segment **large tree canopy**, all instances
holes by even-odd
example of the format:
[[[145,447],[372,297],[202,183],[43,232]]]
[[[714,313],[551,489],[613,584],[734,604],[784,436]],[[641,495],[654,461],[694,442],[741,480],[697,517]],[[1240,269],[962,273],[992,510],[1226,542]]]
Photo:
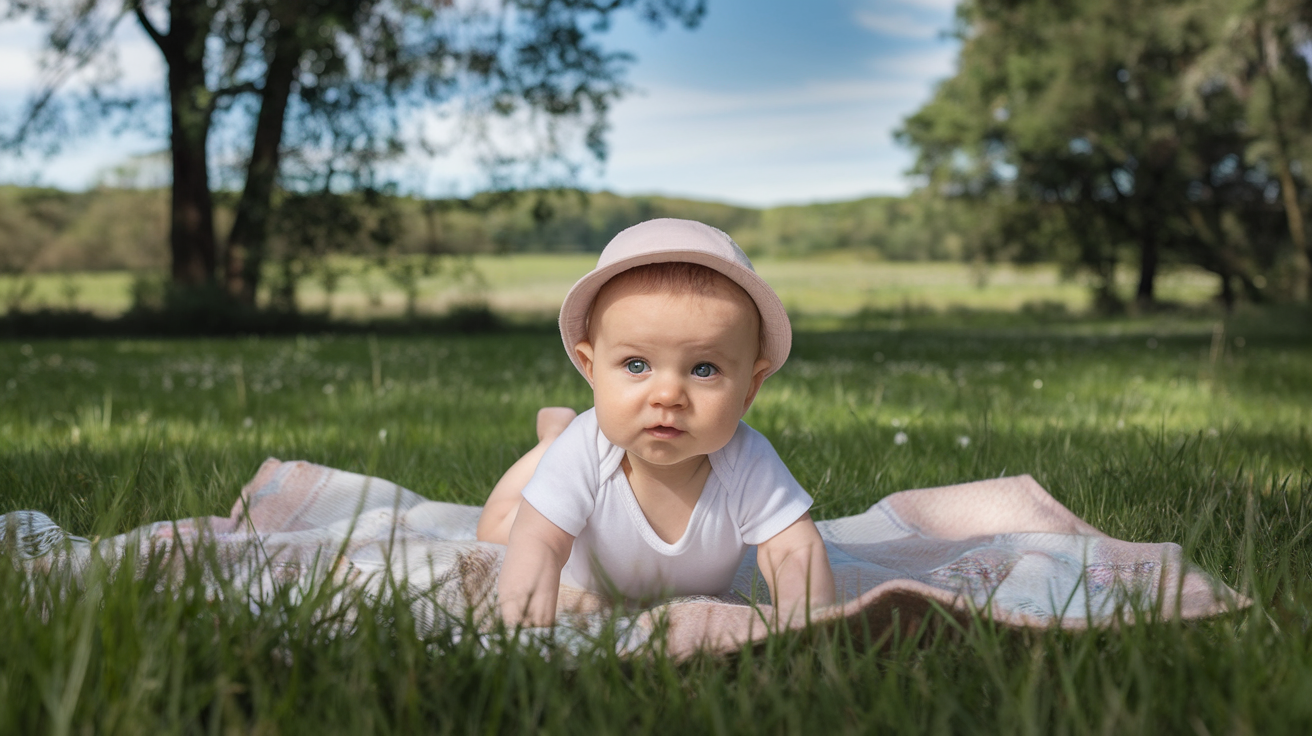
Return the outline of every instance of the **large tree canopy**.
[[[983,201],[994,225],[993,249],[1021,258],[1056,257],[1094,272],[1100,293],[1110,302],[1116,265],[1131,253],[1140,274],[1135,298],[1144,305],[1154,302],[1154,279],[1164,259],[1194,263],[1219,275],[1226,302],[1233,301],[1236,282],[1255,298],[1262,298],[1266,284],[1281,293],[1305,299],[1309,276],[1307,244],[1302,225],[1312,148],[1312,128],[1306,125],[1312,102],[1306,57],[1308,21],[1282,0],[969,0],[960,7],[958,34],[963,42],[957,74],[940,86],[931,102],[907,120],[900,136],[919,152],[916,169],[937,192]]]
[[[73,117],[109,119],[116,113],[138,114],[150,95],[114,94],[113,75],[102,74],[82,90],[65,90],[67,79],[85,70],[113,69],[115,26],[124,21],[138,23],[160,52],[166,71],[165,90],[172,168],[171,245],[173,281],[183,287],[203,287],[221,280],[230,296],[253,304],[267,247],[276,194],[280,187],[378,188],[381,166],[404,151],[433,146],[421,123],[436,109],[482,123],[495,119],[506,121],[534,145],[485,155],[489,166],[501,171],[569,170],[583,156],[603,157],[607,109],[625,91],[624,74],[630,55],[602,47],[597,37],[618,12],[633,12],[654,26],[673,21],[693,27],[704,13],[704,0],[128,0],[8,0],[8,17],[31,17],[49,28],[44,58],[48,81],[35,94],[9,146],[56,145]],[[240,192],[234,221],[222,248],[216,235],[212,197],[212,134],[219,119],[245,131]]]

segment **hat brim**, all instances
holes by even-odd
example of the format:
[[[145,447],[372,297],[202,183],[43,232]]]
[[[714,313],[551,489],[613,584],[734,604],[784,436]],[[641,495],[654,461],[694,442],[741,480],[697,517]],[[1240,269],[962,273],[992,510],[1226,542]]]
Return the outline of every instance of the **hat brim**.
[[[563,344],[572,362],[584,377],[588,377],[574,347],[588,339],[587,326],[589,311],[600,290],[610,279],[627,270],[640,266],[659,263],[682,262],[699,264],[717,271],[744,289],[756,305],[760,315],[762,343],[760,350],[762,356],[770,362],[765,376],[773,374],[784,364],[791,350],[791,325],[782,302],[772,288],[755,272],[739,264],[700,250],[664,250],[657,252],[640,253],[597,268],[576,282],[566,296],[560,312],[559,325]]]

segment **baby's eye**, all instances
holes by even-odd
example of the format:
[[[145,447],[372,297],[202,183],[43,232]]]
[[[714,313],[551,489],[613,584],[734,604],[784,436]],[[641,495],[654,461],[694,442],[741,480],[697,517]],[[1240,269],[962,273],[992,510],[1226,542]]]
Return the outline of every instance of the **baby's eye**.
[[[700,363],[693,367],[692,374],[697,377],[704,378],[710,377],[716,374],[718,370],[714,365],[707,363]]]
[[[644,372],[649,368],[645,361],[637,359],[631,359],[625,365],[625,369],[632,374],[640,374]]]

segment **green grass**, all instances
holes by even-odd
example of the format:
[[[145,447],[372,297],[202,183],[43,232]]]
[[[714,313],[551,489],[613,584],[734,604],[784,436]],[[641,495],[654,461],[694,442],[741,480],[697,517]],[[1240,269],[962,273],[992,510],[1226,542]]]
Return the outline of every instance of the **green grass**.
[[[964,326],[949,316],[907,317],[869,331],[799,332],[791,361],[766,386],[747,420],[769,436],[826,518],[856,513],[893,491],[1029,472],[1075,513],[1122,540],[1181,543],[1196,564],[1256,599],[1251,611],[1197,623],[1157,622],[1087,633],[1000,630],[981,620],[960,626],[936,617],[924,631],[879,641],[858,630],[821,631],[781,636],[727,659],[618,658],[602,647],[575,657],[495,639],[492,653],[448,630],[417,634],[402,594],[339,609],[330,586],[253,612],[239,595],[207,599],[199,569],[170,584],[144,559],[135,575],[91,575],[82,583],[0,570],[0,733],[282,732],[297,733],[677,732],[1246,733],[1306,732],[1312,724],[1312,322],[1304,313],[1242,314],[1227,324],[1187,317],[1046,323],[996,315]],[[477,504],[509,462],[533,443],[532,413],[544,403],[587,407],[589,397],[552,333],[521,333],[470,337],[0,342],[0,511],[40,508],[74,533],[105,536],[157,519],[225,512],[264,457],[300,458],[390,478],[431,498]]]
[[[1056,266],[1048,264],[1020,267],[1004,264],[980,269],[958,262],[877,262],[837,256],[827,259],[791,260],[757,259],[756,267],[778,292],[789,310],[825,317],[847,316],[862,310],[1016,310],[1027,304],[1084,312],[1090,307],[1090,291],[1083,278],[1063,279]],[[525,315],[554,314],[569,287],[596,264],[596,255],[521,254],[504,256],[476,256],[471,260],[478,278],[457,280],[443,273],[421,279],[418,304],[420,313],[442,313],[455,303],[484,300],[501,313]],[[25,303],[28,307],[79,308],[105,316],[119,315],[130,306],[131,273],[40,274],[29,278],[33,288]],[[300,284],[299,303],[304,310],[331,310],[332,316],[356,319],[398,315],[404,311],[405,297],[381,272],[345,276],[329,302],[321,282],[310,277]],[[1192,267],[1164,272],[1157,286],[1161,299],[1194,306],[1209,301],[1218,291],[1215,277]],[[1122,268],[1118,285],[1125,296],[1132,294],[1134,273]],[[0,300],[19,284],[13,277],[0,277]],[[342,270],[358,270],[364,261],[342,258],[334,261]]]

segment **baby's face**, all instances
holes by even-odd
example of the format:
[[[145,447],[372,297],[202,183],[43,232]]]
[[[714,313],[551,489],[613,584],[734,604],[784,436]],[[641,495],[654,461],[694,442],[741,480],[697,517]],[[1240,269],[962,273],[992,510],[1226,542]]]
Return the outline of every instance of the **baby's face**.
[[[722,289],[713,295],[641,293],[620,286],[603,290],[593,311],[589,341],[577,344],[576,351],[594,387],[594,401],[600,429],[611,442],[627,451],[631,463],[670,467],[716,451],[726,446],[764,379],[770,361],[758,358],[758,314],[747,296]]]

